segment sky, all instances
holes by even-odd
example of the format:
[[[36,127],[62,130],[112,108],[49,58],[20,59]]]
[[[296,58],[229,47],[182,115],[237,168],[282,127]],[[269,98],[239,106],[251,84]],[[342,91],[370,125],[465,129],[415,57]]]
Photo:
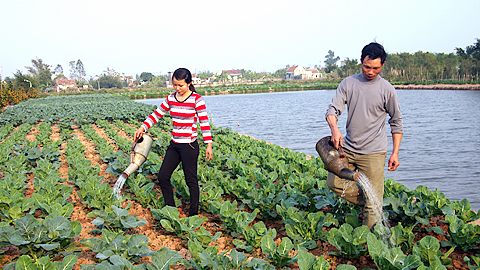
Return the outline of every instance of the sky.
[[[66,77],[70,75],[69,62],[81,59],[88,78],[100,75],[109,68],[125,75],[139,75],[145,71],[159,76],[182,66],[193,72],[210,71],[214,72],[230,69],[244,69],[259,72],[274,72],[289,65],[301,65],[306,68],[324,64],[325,57],[330,49],[343,61],[347,58],[359,60],[361,49],[373,40],[383,45],[388,53],[414,53],[418,51],[437,53],[454,53],[456,47],[464,48],[475,43],[480,36],[480,0],[423,0],[382,0],[363,1],[343,0],[275,0],[210,1],[194,0],[172,1],[76,0],[16,0],[1,2],[0,7],[0,66],[3,77],[11,77],[18,70],[26,73],[26,66],[31,66],[32,59],[41,59],[54,70],[58,64],[62,66]]]

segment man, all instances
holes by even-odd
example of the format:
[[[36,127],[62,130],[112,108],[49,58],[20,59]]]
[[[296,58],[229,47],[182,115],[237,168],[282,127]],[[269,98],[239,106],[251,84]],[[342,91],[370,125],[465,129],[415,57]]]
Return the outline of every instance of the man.
[[[370,181],[377,197],[380,201],[376,208],[371,200],[367,199],[360,185],[352,181],[340,178],[332,173],[329,173],[326,182],[328,187],[338,195],[351,202],[363,207],[363,223],[371,229],[380,217],[374,211],[380,211],[383,204],[384,184],[384,173],[385,159],[387,155],[386,115],[390,116],[389,120],[393,141],[393,151],[388,162],[388,171],[394,171],[399,165],[399,148],[403,133],[403,123],[396,91],[393,86],[379,75],[384,65],[387,54],[382,45],[372,42],[363,48],[361,57],[362,73],[345,78],[339,85],[326,113],[326,118],[332,134],[331,140],[337,150],[342,147],[349,160],[349,169],[361,171]],[[337,120],[345,108],[346,103],[348,110],[348,115],[346,125],[346,134],[345,139],[337,126]]]

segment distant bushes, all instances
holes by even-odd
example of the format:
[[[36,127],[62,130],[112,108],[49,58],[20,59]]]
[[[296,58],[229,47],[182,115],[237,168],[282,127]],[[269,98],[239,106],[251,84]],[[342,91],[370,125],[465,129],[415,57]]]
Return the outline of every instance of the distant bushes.
[[[26,91],[23,87],[15,88],[11,86],[13,85],[1,83],[0,81],[1,88],[0,86],[0,107],[4,107],[9,105],[13,105],[18,103],[22,101],[28,100],[30,98],[34,98],[38,97],[38,93],[36,89],[34,88],[28,88]]]

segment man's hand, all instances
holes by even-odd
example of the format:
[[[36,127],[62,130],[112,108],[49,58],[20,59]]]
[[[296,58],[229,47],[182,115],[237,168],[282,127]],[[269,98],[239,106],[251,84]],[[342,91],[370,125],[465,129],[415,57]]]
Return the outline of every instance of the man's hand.
[[[394,171],[398,168],[399,164],[399,161],[398,154],[392,154],[389,160],[388,165],[388,171]]]
[[[393,147],[392,155],[391,156],[388,163],[388,171],[395,171],[399,165],[399,157],[398,155],[401,141],[403,134],[401,133],[392,133]]]
[[[331,137],[331,141],[336,149],[341,149],[339,148],[343,147],[343,136],[337,126],[337,117],[333,115],[329,115],[326,117],[327,123],[328,123],[331,130],[332,135]]]
[[[334,146],[337,150],[343,147],[343,136],[339,130],[337,128],[335,132],[335,130],[332,130],[331,142],[332,142]]]

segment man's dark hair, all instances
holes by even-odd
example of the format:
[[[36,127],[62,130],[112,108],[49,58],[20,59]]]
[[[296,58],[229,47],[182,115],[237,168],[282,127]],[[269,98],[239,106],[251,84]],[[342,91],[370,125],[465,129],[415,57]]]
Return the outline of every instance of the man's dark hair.
[[[383,46],[375,42],[373,42],[363,47],[361,57],[361,61],[362,63],[366,56],[369,56],[369,59],[373,59],[372,60],[376,59],[380,57],[381,61],[381,64],[384,64],[385,61],[387,56]]]

